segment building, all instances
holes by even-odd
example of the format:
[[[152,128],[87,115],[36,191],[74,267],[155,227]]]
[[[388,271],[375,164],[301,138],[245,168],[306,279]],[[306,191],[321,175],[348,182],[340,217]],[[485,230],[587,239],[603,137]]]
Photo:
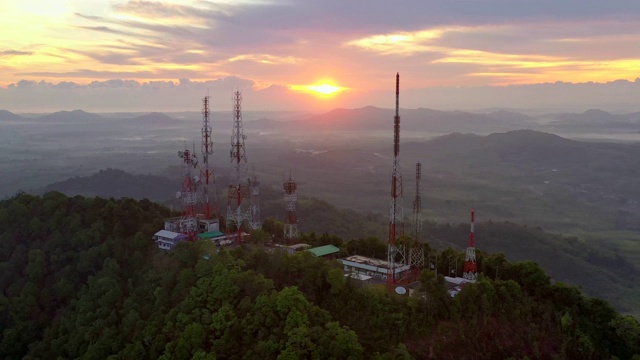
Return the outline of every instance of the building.
[[[353,255],[340,260],[344,267],[345,274],[352,274],[352,277],[357,278],[357,275],[369,276],[375,279],[386,280],[389,268],[387,260],[383,260],[366,257],[358,255]],[[406,271],[410,270],[410,265],[401,265],[395,267],[395,273],[397,277]]]
[[[178,242],[183,241],[187,241],[189,236],[175,232],[166,230],[161,230],[154,234],[153,238],[157,244],[159,249],[167,250],[171,250]]]
[[[310,252],[316,257],[320,257],[328,259],[333,259],[336,257],[340,250],[339,248],[333,245],[326,245],[324,246],[313,248],[306,250]]]

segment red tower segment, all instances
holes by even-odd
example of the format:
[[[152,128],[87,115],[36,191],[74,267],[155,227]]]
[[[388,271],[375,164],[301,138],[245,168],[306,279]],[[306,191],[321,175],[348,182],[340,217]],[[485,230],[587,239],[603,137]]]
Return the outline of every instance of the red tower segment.
[[[284,239],[286,244],[292,244],[298,237],[296,206],[297,198],[297,184],[290,175],[289,179],[283,183],[284,192],[284,198],[286,209],[284,229]]]
[[[179,231],[189,237],[189,240],[195,240],[198,229],[198,197],[197,188],[198,178],[192,174],[192,170],[197,168],[197,159],[194,153],[187,149],[183,152],[179,152],[179,156],[182,158],[182,182],[181,191],[176,194],[181,202],[181,218],[179,222]]]
[[[466,256],[464,268],[463,278],[471,282],[475,282],[477,279],[477,265],[475,253],[475,240],[474,231],[475,213],[474,209],[471,209],[471,218],[469,239],[468,246],[466,250]]]

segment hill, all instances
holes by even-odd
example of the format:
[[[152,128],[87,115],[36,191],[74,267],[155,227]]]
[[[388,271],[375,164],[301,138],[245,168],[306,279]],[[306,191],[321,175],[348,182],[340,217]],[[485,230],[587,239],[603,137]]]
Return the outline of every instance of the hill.
[[[162,202],[166,201],[172,197],[176,190],[177,185],[169,179],[165,177],[152,175],[134,175],[121,170],[108,168],[89,176],[83,177],[76,177],[48,185],[37,193],[44,193],[52,191],[57,191],[72,196],[78,195],[90,197],[96,196],[106,198],[116,198],[127,197],[135,199],[141,199],[145,198],[156,201]]]
[[[42,120],[50,122],[71,122],[94,121],[98,121],[103,119],[103,117],[99,115],[86,112],[82,110],[75,110],[71,111],[61,111],[39,117],[38,120]]]
[[[619,311],[631,312],[640,305],[635,299],[640,299],[640,287],[635,285],[629,275],[638,272],[637,267],[616,248],[597,242],[589,243],[574,237],[548,234],[538,229],[508,222],[482,221],[477,226],[479,248],[486,251],[504,253],[509,259],[521,261],[530,260],[537,262],[556,280],[583,287],[586,293],[594,296],[599,294],[613,303]],[[337,207],[325,201],[305,195],[300,197],[297,206],[300,231],[307,234],[332,234],[347,240],[371,237],[385,238],[388,230],[386,217],[376,212],[361,212]],[[105,198],[128,197],[138,199],[144,198],[166,200],[175,192],[179,182],[162,177],[147,175],[132,175],[120,170],[106,169],[88,177],[71,179],[47,186],[44,191],[59,191],[69,195],[97,196]],[[442,249],[449,246],[462,251],[468,232],[468,225],[452,226],[446,223],[440,224],[430,221],[424,225],[422,237],[430,241],[433,246]],[[261,214],[263,219],[269,218],[282,219],[285,213],[281,190],[263,186],[261,190]],[[219,185],[217,198],[223,209],[226,202],[226,194],[219,190],[225,187]],[[479,219],[487,219],[485,205],[477,204]],[[218,178],[218,185],[226,184],[226,178]],[[565,141],[551,137],[555,141]]]
[[[20,120],[24,119],[22,117],[11,112],[6,110],[0,110],[0,120]]]
[[[159,251],[150,238],[170,211],[148,201],[89,199],[47,192],[42,198],[21,194],[0,203],[0,269],[0,321],[2,331],[0,358],[96,358],[154,359],[276,358],[352,359],[435,358],[441,359],[550,358],[628,359],[640,354],[640,324],[634,318],[617,314],[606,301],[583,296],[577,288],[552,282],[534,262],[510,263],[500,255],[479,254],[479,268],[489,274],[500,271],[498,279],[482,275],[477,283],[466,285],[454,299],[447,294],[442,277],[428,270],[422,272],[413,296],[399,296],[378,285],[360,287],[343,276],[341,266],[304,252],[293,255],[266,252],[262,246],[248,244],[232,249],[217,249],[207,242],[181,243],[172,252]],[[437,254],[443,266],[447,257],[464,255],[447,250]]]

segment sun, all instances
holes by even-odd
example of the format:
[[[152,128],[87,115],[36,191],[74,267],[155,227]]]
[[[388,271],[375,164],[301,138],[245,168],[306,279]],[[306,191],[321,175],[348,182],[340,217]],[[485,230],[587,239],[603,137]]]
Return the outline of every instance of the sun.
[[[336,86],[329,84],[324,84],[316,85],[312,85],[308,86],[308,90],[314,91],[321,94],[328,95],[336,93],[342,91],[343,89],[342,87]]]
[[[322,98],[332,97],[348,89],[347,88],[335,85],[329,82],[323,82],[312,85],[291,85],[290,88],[295,91],[303,92],[312,94]]]

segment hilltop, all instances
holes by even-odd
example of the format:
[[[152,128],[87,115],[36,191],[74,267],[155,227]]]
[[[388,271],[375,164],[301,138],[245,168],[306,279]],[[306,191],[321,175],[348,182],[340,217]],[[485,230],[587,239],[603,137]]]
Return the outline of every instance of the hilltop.
[[[159,250],[149,238],[171,212],[146,200],[69,198],[55,191],[38,198],[24,193],[0,202],[0,226],[5,230],[0,238],[0,321],[2,325],[1,358],[150,358],[186,358],[205,359],[242,357],[253,358],[381,359],[406,358],[480,358],[631,358],[640,354],[640,323],[632,317],[619,315],[605,300],[583,296],[577,288],[554,282],[533,262],[510,263],[501,254],[478,253],[479,268],[484,274],[476,284],[467,284],[454,299],[448,295],[441,276],[424,269],[413,296],[399,296],[381,286],[359,286],[344,276],[340,264],[313,257],[308,251],[295,254],[269,253],[259,244],[246,244],[234,249],[217,249],[207,242],[182,243],[169,252]],[[448,256],[464,256],[449,249],[439,252],[439,271],[446,269]],[[364,254],[378,247],[376,239],[356,243]],[[318,240],[342,242],[339,238],[327,236]],[[348,242],[341,251],[353,251]]]

